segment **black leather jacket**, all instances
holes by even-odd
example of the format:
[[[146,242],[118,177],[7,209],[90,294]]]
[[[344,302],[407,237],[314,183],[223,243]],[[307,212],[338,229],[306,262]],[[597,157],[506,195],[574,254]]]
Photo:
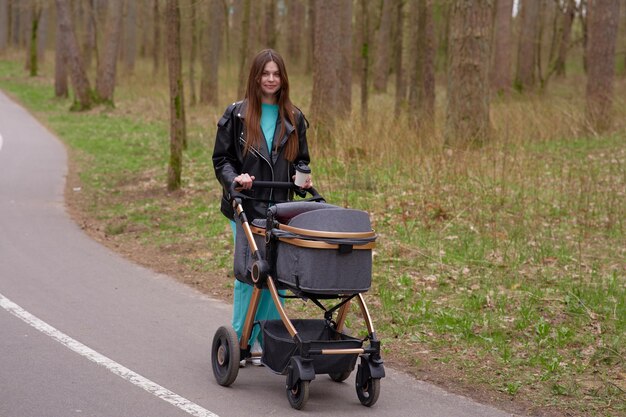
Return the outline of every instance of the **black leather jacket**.
[[[233,209],[227,198],[227,189],[237,175],[247,173],[257,180],[266,181],[292,181],[292,177],[295,173],[295,165],[302,162],[308,165],[310,161],[306,137],[306,131],[308,124],[303,114],[297,108],[295,113],[296,127],[292,126],[288,120],[278,120],[275,131],[274,144],[279,143],[279,147],[270,154],[263,139],[259,149],[252,149],[244,156],[245,137],[244,124],[246,105],[245,100],[231,104],[218,122],[218,127],[212,159],[216,176],[223,188],[223,195],[221,205],[221,211],[228,219],[233,219]],[[257,199],[276,201],[286,201],[292,197],[288,191],[283,189],[260,189],[244,191],[245,194]],[[243,204],[244,210],[249,221],[258,218],[265,218],[268,203],[263,201],[245,200]],[[289,136],[297,127],[298,131],[299,151],[295,161],[290,162],[283,157],[284,146]],[[281,123],[285,123],[285,134],[280,138]]]

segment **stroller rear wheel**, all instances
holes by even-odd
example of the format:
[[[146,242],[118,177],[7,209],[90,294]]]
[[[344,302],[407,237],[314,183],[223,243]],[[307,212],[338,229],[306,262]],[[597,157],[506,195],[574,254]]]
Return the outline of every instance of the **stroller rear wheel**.
[[[357,372],[356,383],[356,389],[357,395],[362,405],[369,407],[373,406],[377,402],[380,392],[380,378],[368,378],[363,384],[359,384],[360,378],[361,367],[360,366]]]
[[[310,381],[297,380],[298,381],[293,388],[286,387],[286,391],[287,397],[292,408],[299,410],[302,409],[308,400],[309,394],[309,385]]]
[[[216,332],[213,339],[211,357],[212,367],[215,379],[221,386],[228,386],[232,384],[237,377],[239,369],[240,353],[237,334],[232,327],[221,326]]]

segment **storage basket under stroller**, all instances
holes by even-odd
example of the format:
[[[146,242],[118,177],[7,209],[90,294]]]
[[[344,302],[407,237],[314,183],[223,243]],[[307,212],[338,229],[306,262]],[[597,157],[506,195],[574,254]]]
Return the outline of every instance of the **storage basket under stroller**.
[[[264,345],[263,349],[262,362],[273,371],[280,374],[285,374],[291,357],[299,354],[297,346],[282,322],[278,320],[261,321]],[[360,339],[354,338],[338,332],[329,326],[325,320],[303,319],[297,319],[291,321],[304,342],[310,342],[310,349],[357,349],[362,347],[363,343]],[[340,354],[342,355],[313,356],[313,366],[316,374],[322,374],[341,373],[353,370],[359,354]]]

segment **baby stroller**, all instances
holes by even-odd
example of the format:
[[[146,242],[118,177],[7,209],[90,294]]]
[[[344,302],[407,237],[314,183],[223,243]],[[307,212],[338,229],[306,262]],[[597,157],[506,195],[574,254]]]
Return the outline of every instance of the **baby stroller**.
[[[213,337],[211,359],[214,376],[221,386],[230,386],[237,378],[240,360],[261,355],[261,362],[273,372],[286,376],[286,392],[290,405],[296,409],[302,409],[308,400],[310,383],[318,374],[328,374],[333,381],[341,382],[349,377],[359,359],[355,383],[357,395],[362,405],[369,406],[376,404],[380,391],[380,379],[386,375],[380,353],[380,344],[362,294],[370,289],[372,264],[371,251],[375,244],[376,234],[372,231],[368,214],[362,211],[343,208],[329,204],[313,189],[306,190],[313,196],[306,200],[278,203],[269,207],[266,219],[255,219],[250,225],[243,210],[242,201],[250,197],[236,191],[234,182],[229,190],[237,225],[234,268],[236,278],[254,286],[240,341],[232,326],[221,326]],[[251,353],[250,340],[262,288],[268,288],[281,319],[260,321],[264,347],[262,354]],[[310,300],[324,312],[324,319],[300,319],[290,320],[280,300],[279,289],[285,289],[295,298]],[[357,301],[367,329],[367,335],[363,340],[346,334],[344,326],[351,301]],[[253,187],[299,189],[292,183],[254,181]]]

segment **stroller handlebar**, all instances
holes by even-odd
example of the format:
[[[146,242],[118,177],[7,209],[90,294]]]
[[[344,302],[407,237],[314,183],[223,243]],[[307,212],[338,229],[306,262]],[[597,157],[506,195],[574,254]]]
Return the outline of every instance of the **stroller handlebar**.
[[[311,187],[306,189],[298,186],[291,182],[284,182],[266,181],[254,180],[251,189],[266,188],[287,189],[305,193],[300,195],[305,197],[306,193],[312,194],[311,195],[310,201],[324,201],[323,197],[319,194],[315,188]],[[228,190],[231,199],[238,197],[244,199],[249,199],[252,198],[241,193],[242,189],[239,183],[234,180],[230,185]]]

